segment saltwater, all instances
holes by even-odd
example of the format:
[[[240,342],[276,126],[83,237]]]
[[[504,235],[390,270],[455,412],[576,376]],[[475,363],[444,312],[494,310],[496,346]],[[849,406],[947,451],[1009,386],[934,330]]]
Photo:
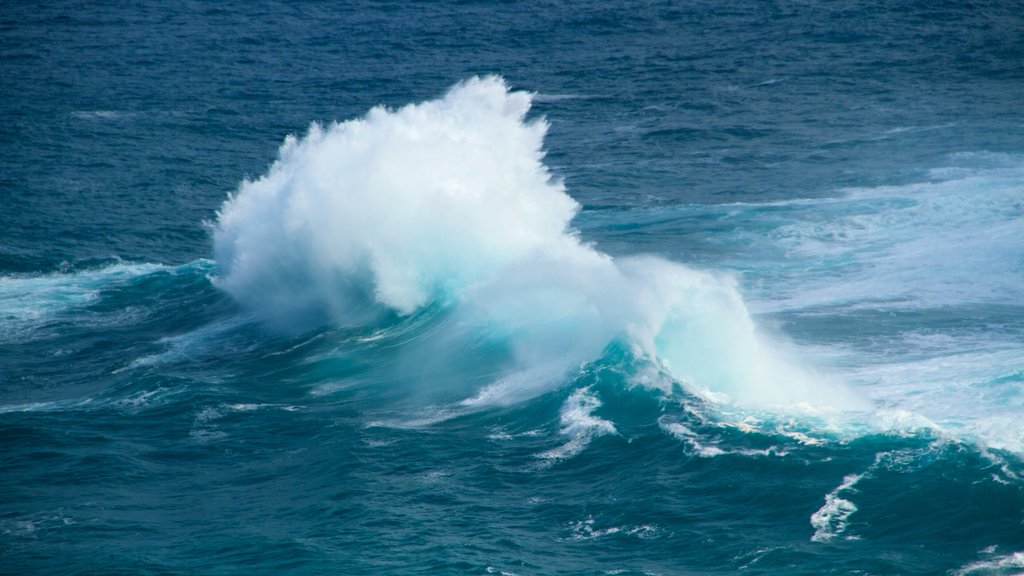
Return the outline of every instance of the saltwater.
[[[1024,573],[1024,15],[1017,2],[477,2],[5,3],[0,15],[0,569],[3,574],[893,574],[1003,575]]]

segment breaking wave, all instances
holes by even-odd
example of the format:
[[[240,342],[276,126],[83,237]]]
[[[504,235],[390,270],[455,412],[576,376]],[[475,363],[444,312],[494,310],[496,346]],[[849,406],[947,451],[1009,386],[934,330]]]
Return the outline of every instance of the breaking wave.
[[[220,273],[216,284],[271,325],[284,330],[303,330],[322,325],[361,328],[379,326],[440,306],[445,316],[428,338],[406,344],[409,355],[442,364],[486,340],[497,350],[498,374],[469,401],[499,403],[536,395],[616,342],[669,371],[677,380],[710,398],[742,404],[831,406],[840,409],[865,407],[865,402],[837,381],[802,364],[791,346],[758,329],[731,276],[698,270],[654,256],[614,258],[585,243],[570,225],[579,207],[544,163],[543,140],[548,126],[544,118],[528,118],[532,94],[511,90],[500,77],[483,77],[459,83],[440,99],[394,109],[375,107],[363,118],[326,125],[314,124],[303,138],[288,136],[267,175],[245,183],[223,204],[214,227],[215,254]]]

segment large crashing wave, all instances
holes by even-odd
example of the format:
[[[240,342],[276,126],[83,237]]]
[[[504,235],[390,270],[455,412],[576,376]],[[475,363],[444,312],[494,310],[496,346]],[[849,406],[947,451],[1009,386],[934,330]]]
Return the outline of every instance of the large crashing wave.
[[[287,137],[270,172],[256,181],[246,181],[222,207],[215,229],[215,255],[221,273],[217,285],[274,325],[295,330],[323,324],[362,327],[439,305],[452,315],[427,346],[432,355],[459,355],[459,345],[483,334],[506,341],[513,365],[476,398],[508,400],[543,389],[579,365],[599,357],[606,346],[617,340],[665,368],[690,387],[740,403],[860,406],[859,400],[844,388],[791,362],[783,346],[758,332],[731,277],[699,271],[652,256],[615,259],[582,242],[569,225],[580,207],[543,163],[544,119],[526,120],[532,94],[509,90],[502,78],[486,76],[457,84],[443,98],[397,109],[373,108],[364,118],[323,126],[314,124],[304,138]]]

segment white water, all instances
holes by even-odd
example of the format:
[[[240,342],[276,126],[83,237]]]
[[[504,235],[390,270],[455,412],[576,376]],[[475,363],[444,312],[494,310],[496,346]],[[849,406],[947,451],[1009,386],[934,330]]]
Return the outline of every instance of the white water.
[[[836,380],[815,373],[798,360],[799,352],[763,333],[754,323],[731,277],[700,271],[656,257],[613,258],[583,243],[569,225],[579,207],[543,163],[544,119],[526,120],[532,95],[509,90],[502,79],[488,76],[459,83],[440,99],[392,110],[376,107],[363,118],[325,126],[313,125],[305,138],[287,137],[275,163],[264,177],[244,184],[222,207],[215,228],[215,254],[221,273],[216,284],[273,325],[293,330],[316,325],[369,326],[390,315],[408,315],[435,303],[451,309],[452,319],[430,342],[411,345],[409,353],[442,364],[451,363],[468,344],[483,338],[505,342],[512,356],[503,374],[469,402],[515,401],[553,386],[582,363],[596,359],[613,339],[624,339],[641,355],[664,365],[686,385],[738,404],[781,405],[802,403],[862,408],[867,404]]]
[[[839,197],[779,204],[786,216],[785,223],[764,232],[769,245],[782,252],[786,261],[800,264],[765,299],[774,310],[843,305],[866,306],[932,307],[971,304],[1019,304],[1024,302],[1024,158],[996,154],[959,154],[948,160],[951,167],[931,170],[923,181],[903,185],[845,190]]]
[[[754,308],[809,319],[836,318],[843,337],[838,343],[821,347],[848,382],[869,396],[880,409],[870,418],[875,428],[909,433],[926,429],[938,434],[969,439],[988,447],[1024,453],[1024,396],[1021,389],[1024,370],[1024,343],[1021,339],[1024,301],[1024,158],[1005,154],[967,153],[947,158],[948,167],[931,170],[922,181],[903,185],[847,190],[838,197],[779,205],[786,215],[785,224],[762,231],[772,249],[780,252],[786,273],[778,276],[771,292],[758,291]]]
[[[101,291],[121,285],[141,276],[165,269],[165,267],[154,264],[125,264],[119,263],[102,268],[81,271],[74,273],[57,273],[38,276],[0,276],[0,343],[32,340],[36,330],[61,313],[87,306],[97,300]]]

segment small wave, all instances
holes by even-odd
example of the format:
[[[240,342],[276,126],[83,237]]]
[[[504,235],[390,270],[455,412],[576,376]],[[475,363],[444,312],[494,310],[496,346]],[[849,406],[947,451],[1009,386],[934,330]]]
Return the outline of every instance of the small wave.
[[[671,422],[660,422],[662,429],[672,436],[685,441],[692,447],[696,454],[702,457],[715,457],[726,453],[726,451],[714,445],[708,445],[698,440],[699,436],[689,428],[682,424]]]
[[[364,425],[365,428],[388,428],[402,430],[414,430],[429,427],[450,420],[461,417],[471,412],[461,407],[435,406],[428,406],[418,411],[419,415],[413,417],[405,415],[388,418],[380,418],[367,421]]]
[[[1019,570],[1024,569],[1024,552],[1015,552],[1011,554],[986,560],[980,560],[969,564],[960,568],[953,572],[954,576],[1019,576],[1024,573]]]
[[[693,454],[703,458],[711,458],[728,455],[732,455],[748,457],[781,457],[787,455],[787,451],[776,446],[760,449],[739,448],[735,449],[724,449],[712,439],[703,437],[685,425],[677,422],[668,422],[661,419],[659,425],[663,431],[675,438],[684,441],[690,448]]]
[[[0,534],[8,537],[34,539],[39,537],[43,533],[74,525],[78,523],[74,517],[68,516],[70,515],[62,508],[54,511],[44,511],[14,519],[7,518],[0,520]]]
[[[135,112],[112,110],[87,110],[83,111],[75,111],[71,112],[71,116],[77,119],[88,120],[112,120],[127,119],[136,117],[139,113]]]
[[[109,405],[113,406],[127,413],[134,414],[163,404],[168,400],[184,393],[189,389],[185,386],[175,386],[171,387],[162,387],[148,390],[144,390],[109,402]]]
[[[941,130],[945,130],[957,126],[953,123],[924,126],[900,126],[885,130],[878,133],[864,134],[830,140],[820,144],[825,147],[831,147],[839,145],[853,144],[886,140],[904,134],[909,134]]]
[[[9,343],[33,338],[36,330],[61,313],[90,305],[97,300],[102,290],[120,285],[142,276],[165,270],[165,266],[157,264],[140,264],[118,263],[106,267],[75,272],[65,272],[41,275],[20,275],[0,276],[0,343]]]
[[[856,491],[854,487],[864,476],[864,474],[852,474],[845,477],[842,483],[825,496],[825,504],[818,510],[811,515],[810,522],[815,531],[811,538],[812,542],[828,542],[843,534],[846,530],[849,517],[859,509],[851,500],[844,498],[839,494],[848,494]]]
[[[533,438],[541,436],[544,433],[538,429],[534,429],[519,433],[511,433],[499,427],[495,429],[491,433],[487,435],[487,439],[494,441],[508,441],[517,438]]]
[[[903,185],[848,190],[840,197],[789,206],[789,221],[769,232],[774,243],[792,258],[797,257],[835,263],[827,268],[814,267],[809,275],[796,275],[788,299],[770,298],[790,309],[872,301],[891,301],[898,307],[928,307],[986,302],[1005,303],[1022,301],[1020,254],[1024,251],[1024,205],[1019,201],[1024,187],[1024,164],[1018,164],[994,168],[959,168],[941,173],[934,170],[929,181]]]
[[[618,433],[613,423],[596,416],[592,413],[602,405],[600,400],[593,393],[590,388],[581,388],[572,393],[564,402],[560,412],[561,435],[570,437],[569,441],[557,447],[536,455],[551,464],[572,458],[585,450],[593,438],[604,435],[614,435]]]
[[[592,96],[573,94],[554,94],[536,93],[532,95],[532,100],[535,102],[545,103],[552,102],[556,102],[568,100],[585,99],[592,98]]]
[[[230,336],[236,333],[243,327],[254,322],[254,318],[243,314],[211,322],[194,330],[181,334],[161,338],[156,343],[164,348],[162,351],[136,358],[114,371],[116,373],[161,365],[189,359],[204,353],[222,354],[227,344],[225,340]],[[214,343],[218,344],[211,353],[208,349]]]
[[[491,566],[487,566],[485,571],[489,574],[496,574],[499,576],[518,576],[516,572],[507,571]]]
[[[18,404],[0,405],[0,414],[6,413],[29,412],[49,412],[70,410],[83,408],[89,406],[94,402],[90,399],[82,400],[66,400],[39,402],[34,402]]]
[[[851,497],[859,491],[857,487],[863,480],[876,477],[881,472],[892,472],[906,474],[917,471],[934,463],[936,457],[962,451],[965,445],[954,439],[938,438],[925,445],[911,448],[903,448],[876,453],[873,461],[863,472],[846,475],[839,485],[823,497],[825,502],[810,518],[810,524],[816,530],[811,538],[812,542],[826,543],[842,537],[848,540],[856,540],[860,538],[855,535],[844,535],[848,530],[850,516],[857,512],[858,508]],[[994,482],[999,483],[998,479],[993,478]]]
[[[287,412],[294,412],[302,409],[302,407],[288,404],[254,403],[222,403],[214,405],[209,405],[197,410],[194,415],[189,435],[197,443],[206,444],[228,439],[229,433],[221,428],[219,421],[232,414],[245,413],[268,409],[279,410]]]
[[[186,386],[168,386],[128,393],[116,390],[112,390],[92,397],[81,399],[69,399],[18,404],[0,405],[0,414],[22,412],[56,412],[79,411],[112,410],[127,414],[136,414],[164,404],[168,401],[188,391]]]
[[[568,371],[563,361],[556,361],[527,368],[507,374],[485,387],[472,397],[461,400],[460,405],[467,408],[478,408],[495,405],[508,404],[536,395],[538,391],[552,388],[556,384],[563,381]]]
[[[589,518],[571,523],[569,527],[571,534],[567,540],[574,541],[588,541],[613,536],[627,536],[645,540],[653,539],[661,536],[661,530],[656,526],[648,524],[629,526],[612,526],[605,528],[596,528],[594,517]]]

